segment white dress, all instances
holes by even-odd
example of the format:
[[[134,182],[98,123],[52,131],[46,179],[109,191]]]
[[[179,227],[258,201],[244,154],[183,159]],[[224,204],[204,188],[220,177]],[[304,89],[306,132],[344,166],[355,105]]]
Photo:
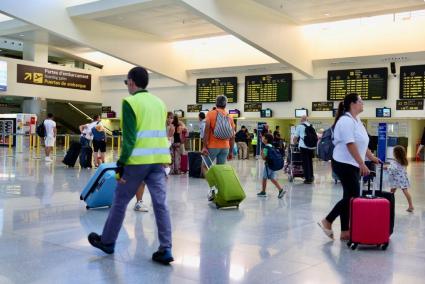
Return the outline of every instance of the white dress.
[[[389,184],[391,188],[399,188],[403,189],[411,187],[410,186],[410,185],[407,174],[406,167],[401,165],[396,161],[391,161],[389,166],[388,169],[388,178]]]

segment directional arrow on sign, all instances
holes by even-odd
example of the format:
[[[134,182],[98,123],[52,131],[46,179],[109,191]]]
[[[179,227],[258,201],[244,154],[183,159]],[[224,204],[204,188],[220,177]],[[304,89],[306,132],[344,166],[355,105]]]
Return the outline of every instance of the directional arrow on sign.
[[[32,80],[32,73],[30,72],[25,72],[25,75],[24,80]]]

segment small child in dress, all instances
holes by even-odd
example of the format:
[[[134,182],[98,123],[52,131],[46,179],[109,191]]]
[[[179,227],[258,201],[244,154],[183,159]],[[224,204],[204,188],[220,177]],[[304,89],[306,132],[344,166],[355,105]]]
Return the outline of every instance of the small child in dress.
[[[281,199],[284,195],[286,192],[276,179],[276,172],[270,169],[267,165],[267,163],[265,163],[263,171],[262,188],[262,190],[258,193],[257,194],[258,197],[266,197],[267,195],[266,193],[267,179],[270,179],[273,184],[275,185],[278,190],[278,198]],[[261,154],[262,159],[266,162],[269,149],[273,148],[272,144],[274,139],[273,135],[269,133],[266,133],[262,138],[262,142],[263,142],[265,146]]]
[[[406,168],[408,164],[407,156],[405,148],[402,146],[398,145],[393,148],[394,159],[396,160],[390,162],[390,164],[388,168],[389,182],[391,188],[391,192],[395,193],[397,188],[401,188],[408,202],[408,206],[407,212],[413,212],[414,208],[412,202],[412,198],[408,190],[410,184],[407,175]]]

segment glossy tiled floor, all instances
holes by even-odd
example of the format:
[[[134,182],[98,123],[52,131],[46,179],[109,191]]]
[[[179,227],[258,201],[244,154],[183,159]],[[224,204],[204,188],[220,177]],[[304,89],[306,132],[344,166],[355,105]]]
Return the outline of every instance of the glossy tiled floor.
[[[281,201],[276,198],[277,192],[270,185],[268,198],[256,198],[256,192],[259,187],[257,165],[255,161],[233,161],[248,195],[239,210],[217,210],[207,204],[206,197],[207,188],[204,180],[190,179],[185,176],[173,176],[169,178],[169,203],[172,216],[175,263],[168,267],[152,263],[150,259],[152,252],[158,247],[153,212],[143,213],[135,212],[129,206],[124,226],[119,236],[115,255],[108,256],[88,245],[86,235],[93,230],[100,233],[109,209],[86,211],[84,204],[79,199],[79,191],[93,172],[89,170],[67,169],[60,164],[60,156],[52,166],[40,160],[28,159],[27,154],[18,154],[13,158],[9,158],[2,152],[0,170],[0,283],[410,283],[425,283],[425,222],[424,163],[413,163],[409,168],[416,211],[413,215],[406,212],[407,204],[400,191],[396,197],[396,232],[392,237],[390,246],[386,252],[368,248],[352,251],[339,241],[328,241],[316,224],[331,208],[341,195],[341,187],[332,183],[328,164],[316,162],[316,180],[314,185],[303,185],[300,180],[288,186],[289,192]],[[287,183],[286,175],[280,174],[281,181]],[[150,207],[149,193],[145,199]]]

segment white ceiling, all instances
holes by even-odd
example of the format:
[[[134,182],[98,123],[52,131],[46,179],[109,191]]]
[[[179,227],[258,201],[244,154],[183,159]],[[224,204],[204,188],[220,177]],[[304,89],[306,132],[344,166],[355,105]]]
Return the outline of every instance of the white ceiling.
[[[91,49],[81,44],[79,44],[56,35],[39,29],[35,30],[24,32],[10,34],[3,36],[7,38],[19,40],[19,41],[32,43],[44,44],[61,48],[65,48],[73,50],[75,52],[80,52],[91,51]]]
[[[297,23],[302,24],[333,21],[368,16],[401,12],[425,9],[425,2],[422,0],[253,0],[259,3],[285,15]]]
[[[142,8],[128,13],[116,14],[109,16],[95,19],[96,20],[111,24],[152,34],[166,40],[177,40],[202,37],[206,37],[224,34],[226,33],[224,31],[200,17],[194,14],[186,8],[181,6],[178,4],[171,3],[158,6]]]

